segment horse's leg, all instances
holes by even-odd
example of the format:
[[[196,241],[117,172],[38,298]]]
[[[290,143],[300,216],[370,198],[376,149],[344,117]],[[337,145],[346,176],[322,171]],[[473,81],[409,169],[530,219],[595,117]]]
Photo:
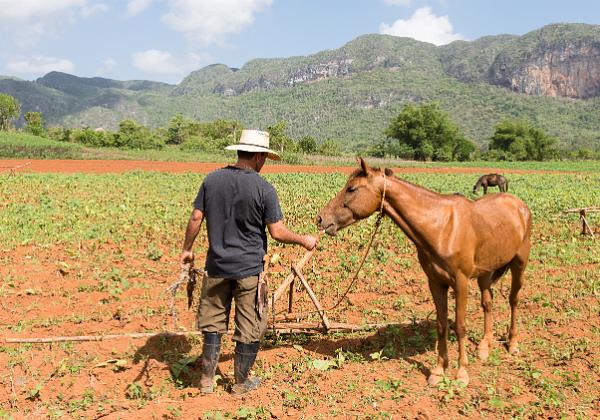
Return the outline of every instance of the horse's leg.
[[[493,293],[491,288],[493,273],[489,273],[478,278],[478,283],[481,293],[481,303],[484,313],[484,332],[483,337],[478,346],[478,353],[480,360],[485,361],[489,355],[489,347],[494,343],[493,330]]]
[[[483,185],[484,194],[487,194],[487,186],[488,185],[484,184]]]
[[[509,297],[509,301],[511,309],[511,323],[509,333],[509,353],[514,354],[518,353],[517,311],[517,309],[519,298],[519,292],[523,284],[523,275],[529,258],[530,244],[529,238],[528,237],[517,254],[510,263],[511,274],[512,278],[511,285],[511,289]]]
[[[438,356],[436,367],[432,370],[428,379],[428,384],[434,386],[438,384],[444,375],[444,373],[448,366],[448,351],[447,347],[448,325],[448,304],[447,300],[448,294],[448,286],[434,277],[428,275],[429,283],[429,287],[436,307],[437,323],[437,332],[438,340],[437,344]]]
[[[459,350],[459,367],[456,379],[462,382],[466,385],[469,383],[469,376],[467,371],[468,361],[466,350],[466,315],[468,291],[468,279],[463,273],[457,274],[455,279],[456,309],[456,316],[455,329],[458,340]]]

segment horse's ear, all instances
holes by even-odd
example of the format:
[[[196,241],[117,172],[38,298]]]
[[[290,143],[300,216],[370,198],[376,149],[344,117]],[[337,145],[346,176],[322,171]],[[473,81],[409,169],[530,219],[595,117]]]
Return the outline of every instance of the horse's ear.
[[[393,176],[394,174],[392,170],[388,168],[384,168],[384,172],[386,176]]]
[[[359,163],[365,175],[366,175],[369,173],[370,169],[366,163],[361,156],[360,158],[359,156]]]

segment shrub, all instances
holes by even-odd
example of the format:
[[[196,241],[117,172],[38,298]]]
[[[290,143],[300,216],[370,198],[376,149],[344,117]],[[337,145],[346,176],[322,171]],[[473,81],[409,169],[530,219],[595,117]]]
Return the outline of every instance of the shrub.
[[[9,130],[12,126],[12,121],[19,117],[20,113],[20,105],[17,99],[7,94],[0,93],[0,130]]]
[[[40,112],[28,112],[23,116],[27,124],[24,128],[24,131],[32,134],[38,136],[45,137],[46,135],[45,124],[43,116]]]

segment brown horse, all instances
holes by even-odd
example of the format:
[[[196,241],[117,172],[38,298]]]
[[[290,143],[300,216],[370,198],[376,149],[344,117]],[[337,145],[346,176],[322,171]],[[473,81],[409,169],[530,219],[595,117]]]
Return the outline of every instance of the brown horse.
[[[481,176],[476,183],[473,188],[473,192],[474,194],[478,191],[480,187],[483,187],[484,194],[487,194],[487,188],[490,186],[498,186],[500,192],[508,192],[508,182],[506,178],[501,175],[493,173]]]
[[[360,168],[352,173],[343,189],[323,208],[317,217],[317,223],[320,229],[331,235],[380,209],[396,223],[416,246],[419,261],[426,274],[437,312],[438,354],[437,366],[431,371],[428,381],[430,385],[436,385],[443,376],[448,366],[447,340],[448,334],[448,287],[453,288],[456,298],[456,318],[455,329],[459,346],[459,367],[456,378],[468,385],[469,377],[467,371],[468,359],[465,351],[466,331],[465,324],[469,279],[476,278],[481,291],[481,303],[484,313],[484,335],[478,346],[478,353],[482,360],[487,359],[493,339],[492,298],[491,286],[510,268],[512,275],[510,296],[511,320],[508,345],[510,353],[517,353],[517,311],[518,295],[523,283],[523,274],[529,258],[530,246],[531,216],[528,207],[517,198],[509,194],[495,194],[473,201],[459,195],[443,195],[392,176],[392,171],[368,167],[360,158]]]

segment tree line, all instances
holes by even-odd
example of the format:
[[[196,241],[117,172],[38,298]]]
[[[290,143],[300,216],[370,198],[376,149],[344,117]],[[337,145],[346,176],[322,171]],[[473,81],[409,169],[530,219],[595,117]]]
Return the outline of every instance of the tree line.
[[[480,149],[466,137],[448,115],[442,111],[436,102],[420,104],[406,104],[398,115],[392,119],[383,133],[382,139],[368,146],[361,154],[376,157],[390,157],[426,161],[506,160],[513,161],[544,160],[560,158],[600,158],[597,152],[585,148],[570,152],[556,148],[557,139],[523,119],[509,119],[499,122],[495,127],[486,149]],[[121,121],[116,131],[86,127],[81,128],[47,127],[41,112],[27,112],[24,116],[25,124],[21,131],[61,141],[78,143],[93,147],[115,147],[125,149],[161,149],[168,145],[174,145],[185,151],[212,153],[221,153],[226,145],[236,143],[244,127],[239,121],[219,119],[211,122],[199,122],[177,113],[165,127],[149,128],[130,119]],[[333,139],[320,140],[310,136],[294,139],[287,134],[288,123],[283,119],[266,128],[270,135],[270,147],[289,156],[299,153],[335,156],[341,152],[340,142]],[[17,100],[9,95],[0,93],[0,131],[14,128],[13,122],[20,116],[20,106]]]

